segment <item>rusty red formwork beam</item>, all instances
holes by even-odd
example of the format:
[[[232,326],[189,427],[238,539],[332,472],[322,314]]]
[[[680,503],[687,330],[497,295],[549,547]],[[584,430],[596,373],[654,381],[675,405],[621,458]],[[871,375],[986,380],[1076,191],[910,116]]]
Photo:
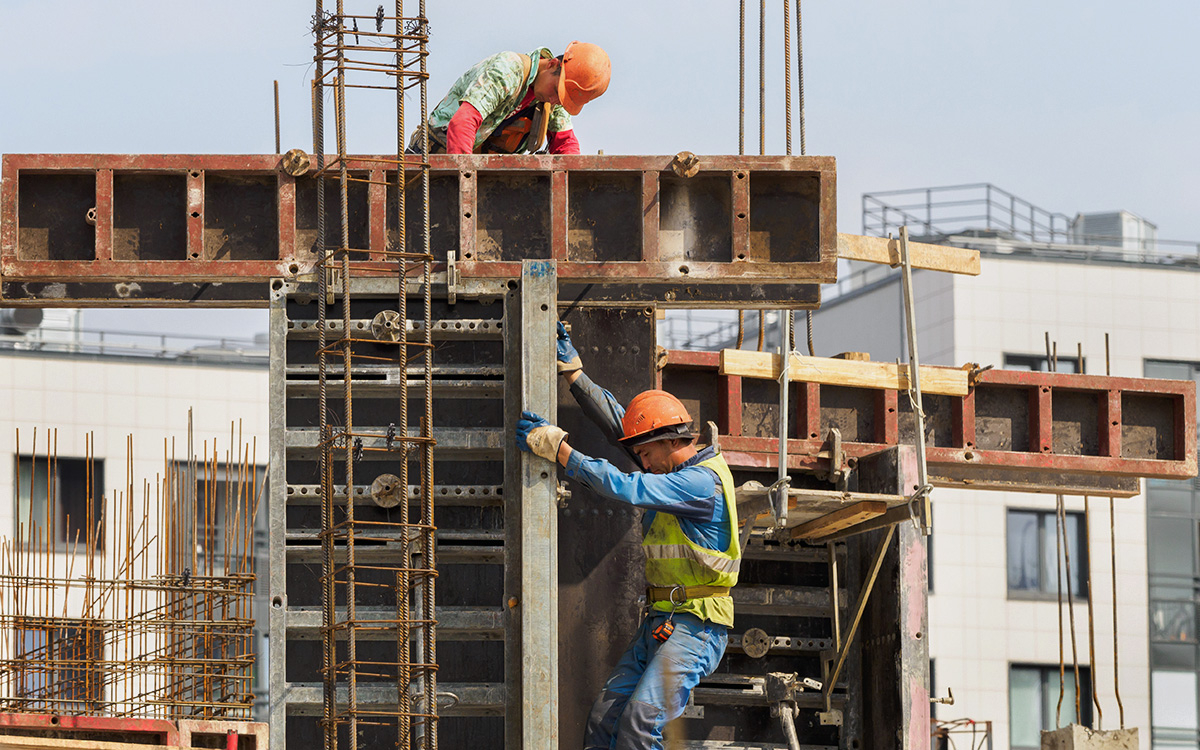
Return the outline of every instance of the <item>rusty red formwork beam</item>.
[[[135,744],[140,747],[159,746],[174,748],[194,748],[227,747],[229,734],[237,735],[239,748],[248,747],[264,750],[268,747],[268,725],[262,722],[182,719],[174,720],[149,718],[19,713],[0,713],[0,735],[17,734],[27,737],[45,737]]]
[[[924,395],[928,460],[935,485],[1023,491],[1137,495],[1137,477],[1183,479],[1197,475],[1195,382],[1036,372],[990,370],[980,374],[966,397]],[[720,352],[668,351],[660,375],[660,386],[678,395],[699,420],[715,422],[721,432],[720,445],[731,467],[766,470],[778,467],[778,387],[774,381],[719,375]],[[915,420],[906,398],[896,391],[795,382],[789,399],[795,410],[789,421],[788,462],[790,470],[829,471],[827,437],[830,426],[839,428],[846,457],[856,459],[896,445],[914,443]]]
[[[0,734],[17,734],[25,736],[48,736],[176,747],[180,741],[179,730],[174,722],[166,719],[112,717],[98,716],[79,716],[52,714],[0,713]]]
[[[463,279],[518,278],[524,258],[556,259],[564,300],[584,293],[590,300],[647,301],[691,306],[713,303],[759,306],[813,307],[819,303],[818,284],[836,281],[836,171],[833,157],[701,156],[699,173],[687,179],[674,174],[669,156],[438,156],[431,157],[431,246],[439,262],[454,252]],[[136,303],[144,299],[176,299],[216,305],[265,304],[268,279],[310,273],[315,262],[317,178],[285,174],[277,155],[9,155],[2,158],[3,181],[0,208],[0,300],[10,304]],[[349,188],[350,244],[359,268],[386,270],[383,253],[396,238],[395,169],[380,158],[362,157],[346,164],[354,180]],[[335,180],[326,181],[328,238],[340,237],[340,187]],[[415,221],[420,192],[413,183],[406,194],[408,222]],[[419,237],[419,227],[409,224],[407,237]]]

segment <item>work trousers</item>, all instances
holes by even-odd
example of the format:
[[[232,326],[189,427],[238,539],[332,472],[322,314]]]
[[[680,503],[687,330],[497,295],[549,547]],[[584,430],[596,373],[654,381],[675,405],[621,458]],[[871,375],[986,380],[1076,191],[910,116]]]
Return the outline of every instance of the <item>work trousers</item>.
[[[694,615],[679,613],[674,616],[674,631],[666,642],[656,641],[651,633],[668,618],[667,613],[652,611],[644,620],[610,676],[589,715],[584,740],[584,750],[662,750],[664,726],[681,715],[692,690],[701,678],[712,673],[719,664],[727,645],[728,635],[726,626],[704,621]]]

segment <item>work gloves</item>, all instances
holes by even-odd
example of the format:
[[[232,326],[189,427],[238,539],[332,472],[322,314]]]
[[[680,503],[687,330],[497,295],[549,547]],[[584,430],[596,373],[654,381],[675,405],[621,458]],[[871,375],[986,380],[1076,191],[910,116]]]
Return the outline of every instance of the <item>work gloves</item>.
[[[551,462],[556,462],[559,449],[563,441],[568,437],[568,433],[533,412],[524,411],[517,423],[516,440],[518,447],[523,451],[530,452]]]
[[[557,368],[560,375],[584,369],[581,360],[563,323],[559,322],[557,326]]]

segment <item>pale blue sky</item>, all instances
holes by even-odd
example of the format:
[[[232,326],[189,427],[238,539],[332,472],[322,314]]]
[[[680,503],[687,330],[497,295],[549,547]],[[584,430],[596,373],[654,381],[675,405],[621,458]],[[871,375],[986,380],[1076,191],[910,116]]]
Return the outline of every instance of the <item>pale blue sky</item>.
[[[1157,224],[1162,239],[1200,240],[1200,46],[1200,6],[1190,0],[1137,3],[1028,0],[984,3],[965,0],[807,0],[804,4],[808,152],[838,157],[839,230],[858,233],[860,196],[865,191],[989,181],[1044,208],[1065,213],[1126,208]],[[224,1],[1,0],[7,33],[0,54],[6,81],[0,116],[0,152],[259,153],[273,151],[272,80],[280,81],[284,148],[311,148],[309,101],[312,47],[307,23],[315,5],[305,0]],[[585,153],[737,152],[738,1],[732,0],[625,0],[518,7],[514,13],[492,0],[427,0],[431,27],[431,106],[462,70],[493,51],[549,46],[557,52],[574,38],[599,43],[613,56],[612,88],[577,119],[576,128]],[[767,153],[783,153],[782,1],[768,6]],[[386,93],[351,102],[350,150],[381,153],[395,148]],[[758,2],[748,0],[747,152],[758,152]],[[347,12],[371,14],[378,3],[346,0]]]

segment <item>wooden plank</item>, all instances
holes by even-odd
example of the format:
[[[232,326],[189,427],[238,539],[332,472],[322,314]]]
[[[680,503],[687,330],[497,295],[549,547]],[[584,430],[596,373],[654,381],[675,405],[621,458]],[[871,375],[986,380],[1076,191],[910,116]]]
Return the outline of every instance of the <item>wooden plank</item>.
[[[821,538],[887,513],[888,507],[886,502],[872,501],[862,501],[800,525],[791,530],[792,539],[802,539],[807,540]]]
[[[907,366],[893,363],[846,360],[805,356],[793,353],[789,373],[790,380],[835,385],[891,390],[908,390]],[[766,352],[726,349],[721,352],[719,374],[775,380],[780,376],[782,359],[779,355]],[[964,397],[969,392],[967,371],[958,368],[922,366],[920,379],[923,393]]]
[[[980,251],[964,248],[910,242],[908,244],[910,258],[913,268],[941,271],[969,275],[980,275]],[[894,267],[900,266],[899,240],[838,233],[838,258],[884,264]]]

